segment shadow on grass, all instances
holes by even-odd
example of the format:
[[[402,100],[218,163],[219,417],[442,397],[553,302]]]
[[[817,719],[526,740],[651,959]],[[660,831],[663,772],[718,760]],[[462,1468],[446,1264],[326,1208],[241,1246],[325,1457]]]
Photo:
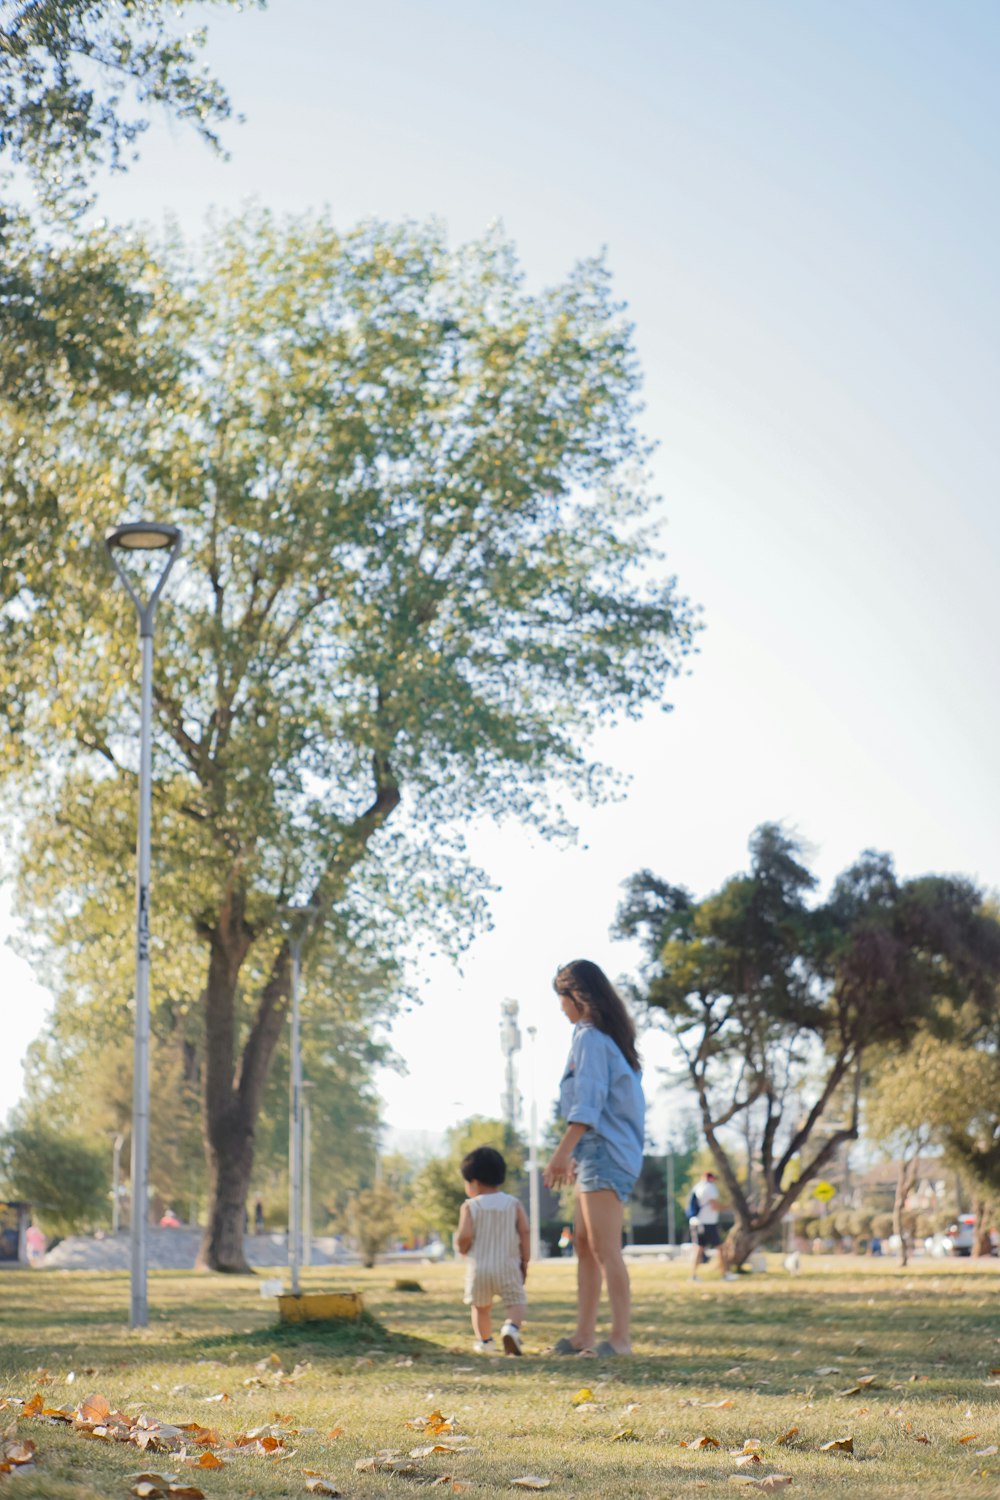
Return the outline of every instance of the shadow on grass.
[[[363,1312],[358,1319],[298,1324],[278,1323],[251,1330],[199,1337],[197,1341],[200,1351],[213,1356],[238,1354],[249,1359],[264,1357],[271,1352],[289,1351],[297,1356],[311,1356],[363,1358],[368,1356],[392,1354],[414,1358],[443,1354],[441,1347],[428,1340],[406,1333],[392,1332],[368,1312]]]

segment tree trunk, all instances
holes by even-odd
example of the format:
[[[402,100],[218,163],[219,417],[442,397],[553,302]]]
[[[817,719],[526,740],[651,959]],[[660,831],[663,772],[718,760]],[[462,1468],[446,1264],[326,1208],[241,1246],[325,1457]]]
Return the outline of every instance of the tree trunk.
[[[904,1268],[908,1265],[908,1252],[907,1241],[902,1218],[902,1210],[906,1195],[905,1172],[904,1166],[900,1164],[897,1179],[892,1218],[893,1232],[897,1238],[899,1247],[898,1254],[900,1266]]]
[[[973,1243],[971,1254],[973,1258],[992,1255],[992,1241],[989,1230],[988,1211],[990,1206],[983,1198],[977,1198],[975,1202],[975,1212],[976,1220],[973,1232]]]
[[[210,1172],[211,1208],[198,1258],[198,1267],[222,1272],[250,1274],[251,1268],[246,1260],[244,1239],[248,1196],[253,1165],[254,1139],[253,1122],[246,1120],[237,1104],[233,1106],[229,1120],[215,1131],[216,1139],[208,1144],[207,1153]]]
[[[756,1248],[766,1237],[773,1226],[771,1223],[760,1227],[740,1223],[738,1218],[723,1243],[721,1251],[722,1264],[727,1271],[735,1270],[745,1263]]]
[[[899,1165],[893,1209],[893,1232],[898,1237],[899,1247],[899,1259],[901,1268],[907,1267],[909,1256],[909,1247],[903,1220],[903,1214],[907,1197],[916,1180],[919,1161],[919,1156],[909,1161],[902,1157]]]
[[[253,939],[243,919],[245,900],[239,891],[228,893],[217,927],[208,932],[209,948],[208,978],[204,995],[205,1035],[205,1098],[204,1133],[212,1202],[197,1262],[200,1269],[246,1274],[250,1271],[244,1248],[245,1213],[253,1164],[254,1129],[260,1102],[261,1087],[245,1087],[241,1076],[246,1072],[246,1047],[239,1080],[235,1074],[236,1002],[240,969]]]

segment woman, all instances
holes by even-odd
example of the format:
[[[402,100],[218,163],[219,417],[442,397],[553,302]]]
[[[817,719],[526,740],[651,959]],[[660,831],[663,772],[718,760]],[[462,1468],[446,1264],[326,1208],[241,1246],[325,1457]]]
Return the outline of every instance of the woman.
[[[575,1334],[556,1343],[557,1354],[630,1354],[630,1284],[621,1249],[624,1210],[642,1166],[645,1107],[641,1084],[641,1067],[635,1043],[635,1027],[621,999],[601,969],[591,961],[579,960],[560,968],[553,983],[565,1015],[574,1025],[573,1041],[560,1092],[560,1113],[569,1124],[542,1177],[550,1189],[574,1181],[577,1206],[575,1243],[578,1271],[578,1313]],[[611,1313],[610,1339],[595,1345],[597,1317],[602,1281],[606,1281]]]

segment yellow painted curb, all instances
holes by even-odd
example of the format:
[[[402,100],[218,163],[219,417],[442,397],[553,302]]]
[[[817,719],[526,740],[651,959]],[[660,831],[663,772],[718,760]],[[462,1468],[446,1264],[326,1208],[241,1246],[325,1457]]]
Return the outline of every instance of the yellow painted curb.
[[[284,1323],[297,1323],[333,1320],[357,1320],[363,1312],[363,1300],[360,1293],[314,1293],[310,1292],[297,1295],[285,1294],[278,1297],[280,1321]]]

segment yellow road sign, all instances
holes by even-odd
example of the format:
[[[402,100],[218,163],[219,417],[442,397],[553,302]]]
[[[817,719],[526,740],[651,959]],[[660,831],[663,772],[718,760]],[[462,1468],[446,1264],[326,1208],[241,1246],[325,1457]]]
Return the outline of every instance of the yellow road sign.
[[[833,1198],[837,1192],[836,1186],[827,1181],[820,1181],[814,1185],[812,1192],[812,1196],[816,1199],[822,1202],[827,1202]]]

